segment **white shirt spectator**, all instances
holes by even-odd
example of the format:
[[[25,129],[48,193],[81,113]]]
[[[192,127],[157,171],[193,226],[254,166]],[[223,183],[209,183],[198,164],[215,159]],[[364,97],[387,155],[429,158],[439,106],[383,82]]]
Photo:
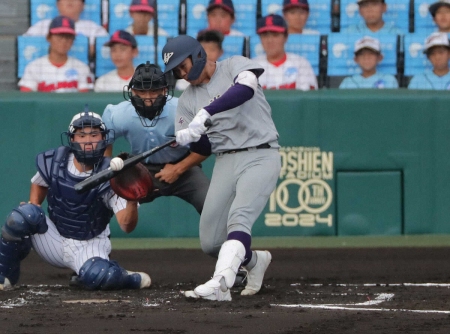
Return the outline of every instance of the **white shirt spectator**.
[[[91,90],[93,87],[92,80],[92,76],[88,65],[75,58],[69,57],[65,64],[59,67],[52,64],[49,60],[48,55],[47,55],[30,62],[26,67],[23,76],[17,85],[27,87],[33,91],[46,92],[56,92],[60,93],[75,92],[82,90]]]
[[[273,64],[267,61],[266,55],[259,56],[253,59],[258,62],[265,70],[263,74],[259,78],[259,82],[263,89],[294,89],[307,91],[316,89],[318,88],[317,79],[311,66],[307,59],[292,53],[286,53],[286,57],[279,64]]]
[[[123,79],[123,78],[119,76],[117,70],[113,70],[96,79],[94,89],[95,92],[122,92],[124,86],[129,84],[131,77],[127,79]]]
[[[91,45],[95,45],[95,38],[101,36],[108,36],[106,29],[92,21],[88,20],[79,20],[75,22],[75,30],[77,34],[80,34],[88,37]],[[46,19],[38,22],[27,30],[24,35],[27,36],[47,36],[49,29],[50,24],[52,20]]]

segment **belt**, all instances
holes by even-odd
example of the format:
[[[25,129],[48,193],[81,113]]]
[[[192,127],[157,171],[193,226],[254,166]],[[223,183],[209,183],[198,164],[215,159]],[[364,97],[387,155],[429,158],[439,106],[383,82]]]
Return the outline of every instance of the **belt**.
[[[272,147],[267,143],[265,143],[254,147],[244,148],[235,149],[222,152],[220,153],[223,154],[231,154],[243,151],[248,151],[252,149],[267,149]]]

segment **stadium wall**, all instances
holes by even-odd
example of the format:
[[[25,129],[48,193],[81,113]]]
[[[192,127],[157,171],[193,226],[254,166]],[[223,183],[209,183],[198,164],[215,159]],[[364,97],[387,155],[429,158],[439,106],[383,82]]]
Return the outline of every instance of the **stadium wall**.
[[[322,90],[313,92],[273,91],[266,92],[280,136],[282,169],[277,187],[253,230],[255,236],[373,235],[450,234],[450,186],[450,155],[448,151],[450,140],[450,95],[444,91],[378,90]],[[120,103],[124,98],[119,94],[49,94],[9,92],[0,94],[0,141],[3,160],[0,164],[1,188],[0,210],[5,217],[19,202],[28,200],[30,180],[35,171],[34,161],[37,153],[60,145],[60,133],[66,130],[71,117],[88,103],[91,110],[101,114],[108,103]],[[198,215],[192,207],[177,198],[159,198],[154,203],[141,205],[139,225],[129,236],[119,230],[114,219],[112,225],[112,236],[137,238],[198,237]],[[214,160],[213,156],[204,163],[205,172],[211,176]],[[127,150],[127,145],[122,139],[115,144],[114,153]]]

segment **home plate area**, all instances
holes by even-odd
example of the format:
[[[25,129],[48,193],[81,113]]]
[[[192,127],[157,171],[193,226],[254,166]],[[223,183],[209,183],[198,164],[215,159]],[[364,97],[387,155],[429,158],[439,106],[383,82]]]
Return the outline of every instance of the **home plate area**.
[[[231,333],[235,334],[262,333],[284,334],[301,333],[383,333],[450,333],[450,247],[431,248],[317,249],[270,249],[273,259],[266,273],[261,291],[253,296],[240,296],[241,287],[231,289],[232,302],[220,302],[185,298],[181,291],[190,290],[210,279],[216,261],[196,249],[114,250],[110,256],[127,269],[148,272],[152,279],[152,287],[142,290],[90,291],[68,285],[72,271],[55,268],[45,263],[33,252],[22,263],[20,282],[12,290],[0,291],[0,320],[2,333],[100,333],[104,332],[119,333]]]

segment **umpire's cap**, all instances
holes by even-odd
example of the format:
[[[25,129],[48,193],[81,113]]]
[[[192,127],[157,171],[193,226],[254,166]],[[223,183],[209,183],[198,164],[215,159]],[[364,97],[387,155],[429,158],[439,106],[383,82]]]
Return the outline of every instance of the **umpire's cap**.
[[[193,67],[188,74],[187,79],[189,82],[198,79],[206,64],[207,57],[205,51],[199,42],[193,37],[186,35],[181,35],[169,40],[163,48],[162,53],[162,57],[165,64],[165,73],[171,71],[189,57],[191,58]]]

